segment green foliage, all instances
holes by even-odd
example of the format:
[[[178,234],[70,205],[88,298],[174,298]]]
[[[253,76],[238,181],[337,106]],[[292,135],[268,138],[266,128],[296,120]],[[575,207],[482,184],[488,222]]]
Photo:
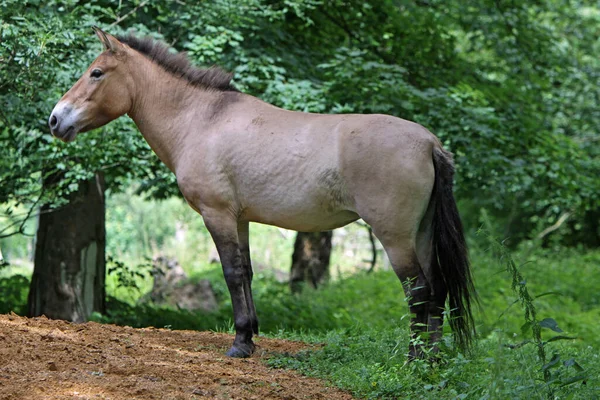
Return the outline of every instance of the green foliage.
[[[107,272],[108,276],[114,275],[116,277],[118,289],[124,289],[130,291],[136,291],[141,294],[137,281],[139,279],[144,279],[151,276],[152,268],[151,260],[147,259],[145,263],[140,264],[134,267],[130,267],[123,262],[112,257],[108,255],[107,260]]]
[[[24,275],[17,274],[7,277],[0,277],[0,293],[2,293],[0,304],[0,314],[7,314],[11,312],[14,312],[20,315],[24,315],[27,309],[27,297],[29,289],[30,279]]]
[[[89,29],[94,23],[116,34],[132,30],[140,35],[150,34],[186,51],[198,65],[218,64],[235,72],[235,84],[244,91],[286,108],[314,112],[388,113],[424,124],[457,156],[458,197],[469,199],[474,211],[486,206],[505,225],[513,243],[534,235],[564,213],[571,211],[573,223],[565,227],[590,246],[600,243],[597,213],[600,189],[597,177],[600,168],[597,143],[600,120],[598,109],[600,66],[597,56],[600,20],[597,8],[578,0],[512,3],[483,0],[468,2],[437,0],[422,2],[381,0],[289,1],[241,0],[188,3],[164,1],[140,2],[55,2],[5,0],[0,3],[1,13],[0,135],[0,203],[11,202],[6,212],[22,203],[32,208],[45,201],[60,204],[60,199],[99,169],[106,173],[108,186],[113,192],[133,180],[143,192],[162,199],[178,193],[173,176],[155,158],[127,118],[78,139],[74,144],[65,145],[49,138],[45,120],[59,96],[69,88],[101,48]],[[66,170],[64,183],[42,193],[39,178],[55,170]],[[22,231],[19,224],[0,235]],[[563,242],[574,244],[568,236]]]
[[[307,330],[324,332],[330,330],[364,323],[374,328],[394,325],[407,326],[408,322],[406,306],[401,285],[395,281],[395,276],[390,272],[376,274],[358,273],[350,278],[339,280],[317,291],[306,289],[301,294],[290,296],[289,285],[273,282],[263,285],[264,279],[258,279],[255,285],[257,312],[260,316],[261,329],[267,332],[276,332],[280,330],[293,330],[298,331]],[[379,291],[379,295],[374,298],[364,294]],[[351,299],[362,299],[355,302]]]
[[[13,274],[5,277],[4,270],[10,266],[4,259],[2,259],[0,253],[0,292],[2,295],[0,298],[0,314],[7,314],[11,312],[14,312],[18,314],[24,314],[26,310],[27,296],[30,282],[28,278],[20,274]]]
[[[259,315],[261,333],[276,333],[282,331],[309,331],[325,333],[329,330],[355,326],[365,322],[365,316],[369,316],[366,320],[370,326],[383,328],[391,324],[407,327],[408,321],[401,287],[391,272],[368,275],[362,274],[328,286],[323,290],[316,291],[307,289],[298,295],[290,296],[288,283],[279,283],[271,273],[256,273],[253,288],[256,307]],[[231,313],[231,305],[229,295],[220,268],[215,266],[201,274],[203,279],[210,279],[220,303],[220,309],[214,313],[192,313],[181,310],[184,315],[180,320],[177,310],[157,309],[147,305],[135,305],[110,297],[107,315],[102,317],[101,321],[128,325],[137,327],[170,325],[174,329],[221,329],[230,325]],[[366,297],[365,293],[381,293],[376,297]],[[347,301],[356,298],[365,298],[360,302]],[[129,271],[129,269],[121,265],[122,270]],[[132,276],[126,273],[127,279]]]
[[[174,247],[170,256],[177,256],[180,263],[187,264],[188,260],[182,249],[172,244],[178,230],[184,235],[186,244],[194,245],[201,241],[202,245],[194,251],[203,254],[207,252],[207,243],[210,239],[200,217],[186,204],[182,200],[175,198],[157,201],[145,201],[141,196],[135,196],[132,189],[128,189],[125,193],[115,194],[107,199],[107,253],[129,264],[134,264],[139,260],[149,257],[170,247]]]
[[[57,206],[63,204],[68,194],[76,190],[80,181],[89,179],[98,171],[104,171],[110,189],[118,190],[121,183],[136,177],[148,180],[154,178],[159,165],[142,138],[135,134],[133,125],[123,120],[83,137],[71,145],[66,145],[52,138],[48,132],[47,119],[55,103],[87,67],[101,47],[90,31],[90,27],[105,15],[106,7],[96,3],[21,1],[1,1],[0,80],[0,140],[3,144],[0,149],[0,204],[4,204],[2,212],[13,221],[8,225],[0,226],[0,238],[24,232],[26,220],[34,215],[37,207],[45,202]],[[64,178],[54,187],[41,187],[42,178],[60,172]],[[17,207],[24,207],[30,211],[20,215],[13,213]]]

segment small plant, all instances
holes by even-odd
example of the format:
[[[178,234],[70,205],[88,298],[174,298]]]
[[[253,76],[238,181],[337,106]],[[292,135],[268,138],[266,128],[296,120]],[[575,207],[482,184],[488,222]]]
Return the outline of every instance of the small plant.
[[[135,278],[144,279],[151,275],[153,267],[149,259],[133,268],[127,265],[123,262],[115,259],[111,256],[107,256],[108,274],[110,275],[114,274],[117,278],[117,288],[134,289],[140,293],[140,288]]]
[[[549,343],[564,340],[572,340],[576,338],[561,334],[556,335],[547,340],[542,339],[542,329],[547,329],[559,333],[563,333],[555,319],[549,318],[539,319],[534,302],[536,298],[557,293],[553,292],[544,293],[535,297],[531,295],[527,286],[527,282],[505,244],[481,229],[478,233],[486,236],[494,251],[497,255],[501,264],[511,276],[511,288],[516,294],[518,298],[513,304],[519,302],[524,311],[525,322],[521,327],[521,332],[525,335],[531,331],[531,338],[509,347],[514,348],[520,348],[531,343],[536,347],[544,384],[548,391],[548,398],[554,398],[555,387],[562,387],[585,380],[588,375],[578,362],[571,358],[561,362],[561,357],[558,353],[554,353],[548,362],[547,348]],[[572,368],[577,372],[574,376],[564,369]]]

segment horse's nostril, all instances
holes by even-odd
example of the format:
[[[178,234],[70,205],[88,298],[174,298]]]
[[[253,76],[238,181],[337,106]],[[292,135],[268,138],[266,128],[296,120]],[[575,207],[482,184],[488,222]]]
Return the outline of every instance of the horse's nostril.
[[[57,125],[58,121],[55,115],[52,115],[50,119],[50,126],[51,128],[55,128]]]

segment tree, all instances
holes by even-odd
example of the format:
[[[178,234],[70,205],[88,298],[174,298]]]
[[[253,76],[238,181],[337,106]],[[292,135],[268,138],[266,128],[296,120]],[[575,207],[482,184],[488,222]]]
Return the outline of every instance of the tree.
[[[125,120],[90,135],[72,146],[65,146],[51,138],[48,132],[46,119],[59,97],[86,68],[92,53],[96,53],[99,47],[89,31],[90,15],[101,14],[105,10],[101,6],[89,4],[78,5],[74,3],[5,1],[1,3],[3,23],[0,59],[3,65],[0,71],[0,89],[2,104],[0,115],[0,141],[5,143],[0,150],[0,203],[4,205],[4,212],[11,222],[0,228],[0,238],[23,233],[28,219],[39,215],[38,239],[36,244],[35,267],[29,299],[29,314],[83,321],[94,311],[104,311],[104,176],[113,190],[118,190],[121,184],[136,176],[151,179],[160,168],[157,161],[147,158],[150,149],[143,140],[131,134],[134,130]],[[16,207],[24,208],[26,212],[19,215]],[[138,156],[140,148],[146,149]]]
[[[35,253],[35,266],[31,282],[28,303],[28,316],[32,317],[44,315],[50,318],[62,319],[74,322],[85,322],[93,312],[105,312],[105,188],[103,176],[98,173],[94,179],[81,184],[76,192],[71,193],[66,204],[53,211],[48,204],[41,206]],[[55,174],[44,179],[44,188],[51,187],[53,183],[60,181],[61,177]]]
[[[326,232],[314,232],[310,233],[300,232],[296,236],[292,258],[292,263],[290,275],[290,285],[292,292],[297,293],[301,291],[304,284],[307,284],[316,289],[318,286],[329,278],[329,274],[330,258],[332,242],[332,231]]]

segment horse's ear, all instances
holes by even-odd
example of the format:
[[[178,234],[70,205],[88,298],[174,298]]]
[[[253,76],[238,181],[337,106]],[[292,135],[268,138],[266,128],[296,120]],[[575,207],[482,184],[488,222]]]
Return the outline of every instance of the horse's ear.
[[[104,45],[104,49],[116,53],[118,49],[120,43],[115,37],[111,35],[106,33],[96,26],[91,27]]]

